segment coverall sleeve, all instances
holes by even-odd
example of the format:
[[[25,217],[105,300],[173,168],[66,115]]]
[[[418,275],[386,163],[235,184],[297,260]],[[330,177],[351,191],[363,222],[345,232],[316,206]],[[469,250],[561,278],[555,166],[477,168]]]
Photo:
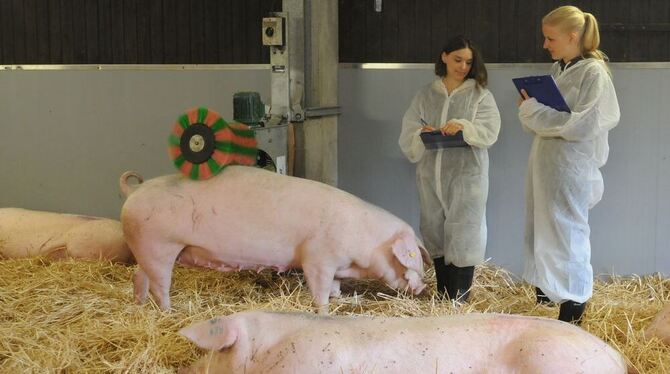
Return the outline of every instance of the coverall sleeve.
[[[480,148],[487,148],[493,145],[497,140],[500,129],[501,120],[497,105],[493,96],[489,91],[482,98],[478,104],[477,110],[473,121],[462,119],[458,119],[452,120],[463,126],[463,137],[466,143],[472,146]]]
[[[421,131],[423,126],[420,120],[422,111],[421,98],[420,92],[414,98],[409,108],[403,116],[401,133],[399,139],[399,145],[404,155],[408,158],[410,162],[415,163],[421,159],[425,151],[425,147],[420,137]]]
[[[540,103],[535,98],[526,99],[519,108],[519,117],[524,127],[542,137],[559,137],[569,141],[577,141],[592,140],[604,131],[608,130],[615,126],[619,119],[619,109],[614,88],[608,75],[603,69],[600,69],[586,73],[578,95],[577,102],[571,110],[571,113],[561,112]]]

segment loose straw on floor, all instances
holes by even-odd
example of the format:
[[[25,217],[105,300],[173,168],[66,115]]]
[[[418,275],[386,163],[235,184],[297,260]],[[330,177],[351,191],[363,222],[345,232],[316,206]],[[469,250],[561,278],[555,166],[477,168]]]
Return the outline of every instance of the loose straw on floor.
[[[163,313],[151,302],[141,306],[133,304],[131,276],[135,268],[101,262],[66,261],[49,263],[39,259],[0,261],[0,372],[42,372],[47,371],[71,373],[93,372],[170,373],[195,361],[203,352],[176,333],[179,329],[193,322],[248,309],[295,311],[311,311],[309,291],[300,273],[278,275],[271,272],[237,272],[223,273],[202,269],[175,268],[171,296],[173,312]],[[435,296],[432,268],[426,275],[429,282],[427,291],[417,297],[393,291],[374,281],[343,281],[343,297],[330,303],[332,313],[340,315],[424,316],[474,312],[501,312],[555,318],[559,308],[535,305],[533,288],[520,282],[503,269],[488,264],[478,267],[470,303],[458,307]],[[630,365],[642,373],[670,373],[670,348],[656,339],[646,340],[642,332],[665,303],[670,302],[670,280],[657,275],[644,277],[613,277],[607,281],[597,281],[582,327],[606,341],[625,355]]]

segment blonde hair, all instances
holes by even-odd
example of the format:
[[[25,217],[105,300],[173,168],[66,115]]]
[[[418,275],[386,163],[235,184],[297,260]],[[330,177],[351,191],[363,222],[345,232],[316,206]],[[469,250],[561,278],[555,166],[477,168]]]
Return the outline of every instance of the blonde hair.
[[[610,60],[605,53],[598,49],[600,42],[598,23],[596,19],[591,13],[585,12],[574,6],[561,6],[548,13],[542,20],[542,23],[547,25],[556,26],[564,32],[576,32],[580,38],[581,49],[583,57],[592,57],[606,62]]]

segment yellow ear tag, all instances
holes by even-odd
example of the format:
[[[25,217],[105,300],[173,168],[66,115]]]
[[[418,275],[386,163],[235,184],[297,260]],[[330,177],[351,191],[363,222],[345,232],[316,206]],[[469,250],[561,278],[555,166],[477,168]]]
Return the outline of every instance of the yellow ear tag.
[[[414,256],[415,258],[416,254],[415,252],[411,252],[410,251],[409,256],[413,258]]]

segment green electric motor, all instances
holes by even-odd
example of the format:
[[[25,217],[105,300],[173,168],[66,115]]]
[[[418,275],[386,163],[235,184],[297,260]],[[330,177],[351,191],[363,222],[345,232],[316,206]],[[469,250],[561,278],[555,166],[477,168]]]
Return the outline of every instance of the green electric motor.
[[[265,114],[265,106],[261,100],[259,93],[255,92],[239,92],[234,94],[233,101],[233,116],[235,121],[250,126],[260,126]]]

